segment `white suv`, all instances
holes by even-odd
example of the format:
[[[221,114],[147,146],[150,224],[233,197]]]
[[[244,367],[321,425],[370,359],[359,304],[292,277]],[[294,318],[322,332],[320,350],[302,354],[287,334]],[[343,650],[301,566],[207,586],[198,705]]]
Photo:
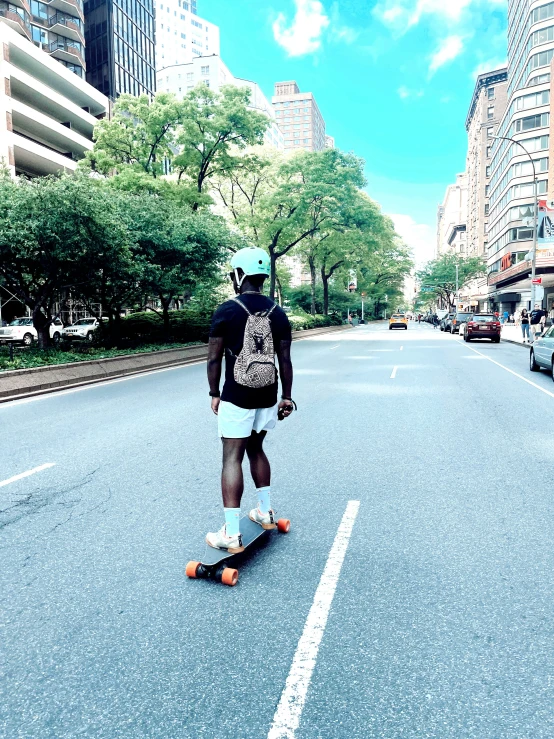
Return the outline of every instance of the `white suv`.
[[[12,342],[13,343],[21,343],[25,346],[31,346],[33,342],[38,340],[38,335],[36,330],[33,325],[33,319],[30,317],[15,318],[7,327],[0,327],[0,343]],[[59,318],[55,318],[49,328],[50,337],[55,343],[59,342],[63,328],[63,323]]]
[[[66,340],[81,340],[92,341],[94,337],[94,332],[100,324],[100,321],[96,318],[84,318],[79,320],[64,329],[62,335]]]

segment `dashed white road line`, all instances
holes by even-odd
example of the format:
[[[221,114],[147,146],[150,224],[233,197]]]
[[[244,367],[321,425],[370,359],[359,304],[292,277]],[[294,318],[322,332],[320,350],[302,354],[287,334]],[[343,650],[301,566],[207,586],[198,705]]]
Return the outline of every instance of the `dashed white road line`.
[[[397,374],[398,366],[394,366],[393,370],[391,374],[390,379],[395,379]]]
[[[332,347],[330,347],[331,350],[336,349],[341,345],[339,344],[336,345]]]
[[[403,348],[405,347],[401,346],[400,349],[400,351],[403,351]]]
[[[525,377],[507,367],[486,355],[480,352],[472,347],[466,346],[464,343],[464,348],[471,350],[481,357],[500,367],[506,371],[549,396],[554,398],[554,393],[549,391]],[[460,340],[458,343],[463,344]]]
[[[46,463],[44,464],[32,469],[19,474],[0,482],[0,487],[2,487],[35,474],[49,468],[55,466],[55,463]]]
[[[322,639],[352,531],[361,502],[352,500],[348,503],[330,552],[292,662],[288,677],[270,728],[268,739],[294,739],[300,720],[314,668],[316,664],[319,647]]]

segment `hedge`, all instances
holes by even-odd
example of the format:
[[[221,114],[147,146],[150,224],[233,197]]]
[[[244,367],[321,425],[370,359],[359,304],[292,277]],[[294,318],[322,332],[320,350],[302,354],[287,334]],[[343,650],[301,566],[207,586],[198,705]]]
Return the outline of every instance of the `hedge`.
[[[338,325],[342,325],[342,320],[340,316],[334,315],[325,316],[321,315],[302,314],[288,315],[293,330],[311,329],[316,328]]]
[[[170,335],[173,340],[184,343],[199,341],[206,343],[208,340],[211,316],[188,309],[170,311]],[[138,312],[125,317],[122,322],[122,338],[134,340],[155,341],[165,340],[163,320],[161,316],[153,312]]]

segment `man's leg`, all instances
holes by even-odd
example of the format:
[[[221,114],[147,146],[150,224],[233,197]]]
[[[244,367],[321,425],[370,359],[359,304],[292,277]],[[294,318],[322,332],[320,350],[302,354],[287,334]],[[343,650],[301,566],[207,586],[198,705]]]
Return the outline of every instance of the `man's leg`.
[[[247,442],[246,451],[249,459],[251,474],[257,489],[270,486],[271,478],[271,473],[269,461],[263,449],[263,442],[267,432],[263,431],[259,433],[253,432]]]
[[[246,448],[250,464],[251,474],[257,489],[258,504],[256,508],[250,511],[250,518],[267,530],[276,528],[271,507],[271,473],[270,464],[263,448],[263,442],[266,435],[266,431],[252,432]]]
[[[249,439],[250,438],[223,438],[223,463],[221,480],[222,490],[223,504],[225,508],[240,508],[241,500],[244,488],[244,484],[242,468],[242,463]]]

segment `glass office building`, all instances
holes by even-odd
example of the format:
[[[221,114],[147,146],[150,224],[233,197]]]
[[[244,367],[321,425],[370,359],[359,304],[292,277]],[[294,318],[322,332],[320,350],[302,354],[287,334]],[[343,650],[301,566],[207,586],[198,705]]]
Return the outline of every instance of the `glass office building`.
[[[155,41],[154,8],[153,0],[87,0],[84,4],[86,52],[86,78],[88,82],[114,101],[120,94],[127,93],[134,95],[147,94],[151,96],[155,93]]]

